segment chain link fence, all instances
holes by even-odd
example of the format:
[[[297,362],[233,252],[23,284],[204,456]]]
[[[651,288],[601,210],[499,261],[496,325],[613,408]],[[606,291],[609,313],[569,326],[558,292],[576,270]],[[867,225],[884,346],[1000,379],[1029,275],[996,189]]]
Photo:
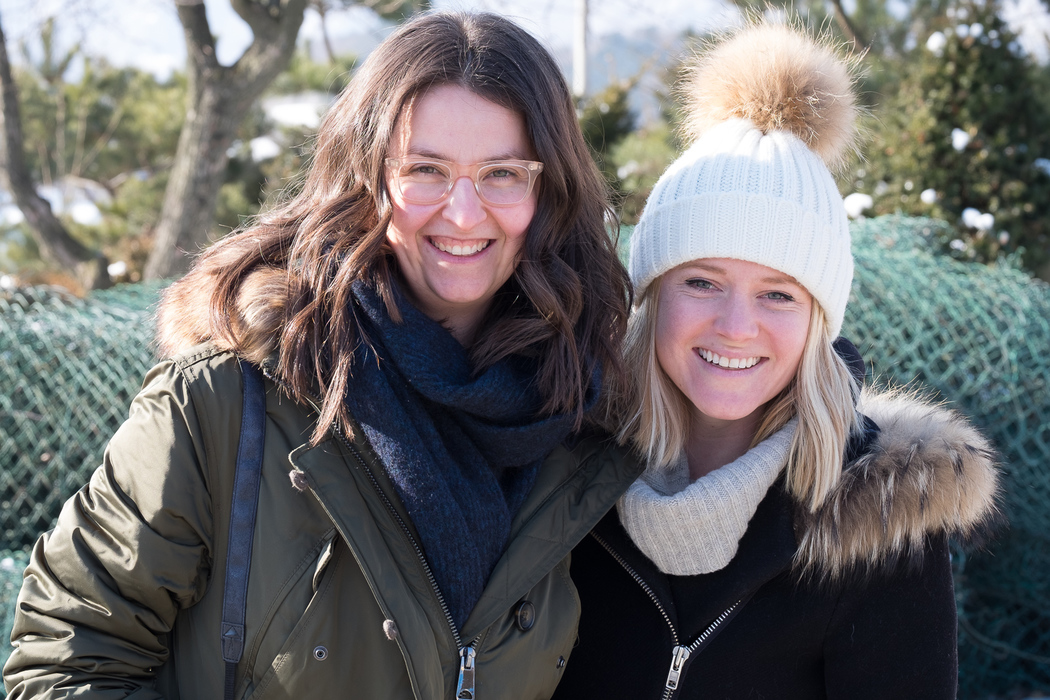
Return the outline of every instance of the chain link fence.
[[[949,233],[942,222],[883,216],[853,224],[856,275],[843,333],[855,341],[871,364],[875,383],[923,386],[969,415],[994,441],[1005,459],[1006,512],[1011,527],[981,552],[956,549],[954,561],[959,614],[960,699],[1014,698],[1050,690],[1050,458],[1050,289],[1013,268],[968,265],[934,253],[937,239]],[[0,634],[7,634],[27,549],[40,531],[49,528],[63,501],[86,480],[99,461],[106,441],[119,425],[146,369],[151,365],[152,310],[159,288],[140,285],[94,294],[84,302],[36,288],[0,298],[0,507],[0,546],[14,551],[0,555]]]
[[[1004,461],[1005,512],[1011,526],[983,551],[968,553],[956,547],[954,561],[959,619],[960,699],[1019,696],[1050,692],[1050,354],[1050,288],[1013,267],[965,264],[931,252],[950,231],[944,222],[900,217],[883,217],[856,222],[852,229],[857,270],[843,333],[852,338],[872,364],[875,383],[914,384],[933,391],[972,418],[995,443]]]
[[[127,286],[94,294],[86,301],[46,288],[32,288],[0,296],[0,412],[0,544],[14,550],[28,548],[40,532],[49,529],[63,502],[86,480],[100,459],[105,443],[127,416],[128,406],[153,358],[150,348],[152,328],[150,305],[156,301],[157,286]]]

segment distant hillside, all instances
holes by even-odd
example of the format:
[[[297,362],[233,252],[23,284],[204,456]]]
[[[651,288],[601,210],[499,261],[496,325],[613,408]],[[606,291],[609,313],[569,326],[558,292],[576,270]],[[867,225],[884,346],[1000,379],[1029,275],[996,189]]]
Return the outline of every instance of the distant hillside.
[[[593,94],[616,80],[629,80],[641,76],[631,94],[631,104],[641,124],[654,120],[658,115],[659,106],[655,94],[665,89],[664,80],[665,68],[681,54],[687,44],[685,35],[650,28],[627,35],[621,33],[592,37],[589,49],[588,92]],[[361,61],[393,29],[391,25],[372,32],[335,35],[331,40],[336,53],[354,55]],[[572,69],[572,47],[566,45],[553,47],[553,52],[566,77],[571,81]],[[325,60],[324,48],[318,41],[310,45],[311,57],[315,60]]]

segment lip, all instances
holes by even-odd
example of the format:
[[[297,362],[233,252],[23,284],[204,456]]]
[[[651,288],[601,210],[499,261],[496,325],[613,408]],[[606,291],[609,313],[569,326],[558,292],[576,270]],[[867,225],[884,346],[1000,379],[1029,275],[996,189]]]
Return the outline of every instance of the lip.
[[[764,356],[751,356],[731,357],[720,354],[702,347],[696,347],[694,350],[699,358],[708,366],[712,368],[738,372],[753,369],[765,363],[768,358]]]
[[[494,240],[486,238],[472,239],[459,239],[451,237],[428,236],[427,241],[431,249],[445,258],[459,261],[476,259],[492,246]]]

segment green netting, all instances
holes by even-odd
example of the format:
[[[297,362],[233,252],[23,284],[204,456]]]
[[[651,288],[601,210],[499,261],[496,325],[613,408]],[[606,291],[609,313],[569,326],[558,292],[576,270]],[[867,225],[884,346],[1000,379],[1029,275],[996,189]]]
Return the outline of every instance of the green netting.
[[[960,623],[960,698],[1016,697],[1020,693],[1050,692],[1050,317],[1050,288],[1014,268],[964,264],[930,252],[937,238],[944,235],[944,223],[922,219],[883,217],[855,223],[852,229],[857,270],[843,333],[853,339],[872,363],[876,381],[899,384],[913,382],[934,391],[971,417],[998,447],[1004,461],[1005,511],[1011,527],[984,551],[969,554],[957,549],[954,562]]]
[[[149,346],[152,336],[149,305],[156,300],[157,287],[129,286],[92,295],[86,302],[41,287],[0,296],[0,520],[0,546],[12,549],[27,548],[41,531],[48,529],[65,499],[84,482],[98,463],[106,441],[126,417],[129,403],[152,359]]]
[[[884,217],[857,222],[853,227],[857,271],[844,329],[871,362],[877,382],[924,385],[969,415],[996,442],[1006,464],[1006,511],[1012,527],[982,553],[956,550],[954,563],[960,621],[960,697],[981,699],[1050,691],[1050,508],[1050,394],[1050,289],[1012,268],[967,265],[932,252],[945,226],[932,220]],[[95,294],[82,302],[36,290],[0,299],[0,497],[0,547],[23,551],[40,531],[49,527],[63,500],[83,482],[98,463],[106,440],[121,422],[144,371],[152,363],[150,310],[158,288],[139,286]],[[9,563],[0,552],[0,633],[10,625],[11,599],[25,556],[16,551]]]
[[[4,663],[9,655],[7,645],[12,629],[14,617],[13,613],[17,597],[22,581],[22,574],[27,564],[28,554],[24,551],[0,551],[0,643],[0,664]],[[3,690],[0,684],[0,695],[6,695]]]

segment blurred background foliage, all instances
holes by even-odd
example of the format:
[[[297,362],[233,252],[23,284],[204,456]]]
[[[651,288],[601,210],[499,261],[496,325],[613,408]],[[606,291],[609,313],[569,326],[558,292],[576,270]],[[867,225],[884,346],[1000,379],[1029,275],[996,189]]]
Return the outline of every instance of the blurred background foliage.
[[[149,234],[159,207],[184,116],[186,84],[183,74],[175,73],[168,81],[158,81],[152,74],[138,69],[113,67],[102,58],[83,54],[78,45],[59,53],[54,42],[56,20],[47,21],[35,46],[19,46],[22,60],[13,67],[21,107],[26,160],[41,189],[61,200],[71,187],[91,193],[99,213],[79,217],[75,208],[67,206],[61,216],[75,237],[94,248],[107,249],[111,259],[127,260],[130,281],[136,279],[149,247]],[[29,278],[63,280],[62,270],[48,270],[26,225],[9,205],[5,212],[0,249],[0,271],[17,271]]]
[[[1003,16],[1005,0],[792,0],[723,0],[744,13],[795,13],[812,29],[864,55],[858,85],[864,107],[862,156],[837,175],[851,212],[859,271],[855,291],[872,284],[875,294],[857,294],[855,306],[871,318],[848,329],[872,358],[899,349],[899,356],[883,357],[902,382],[918,380],[977,417],[988,413],[988,429],[1013,431],[995,437],[1010,459],[1013,529],[995,554],[956,562],[960,591],[964,696],[987,698],[1007,687],[1050,690],[1046,528],[1045,523],[1046,381],[1043,357],[1050,272],[1050,65],[1025,51]],[[73,237],[109,258],[109,275],[117,282],[140,282],[149,257],[190,96],[185,71],[160,79],[145,70],[116,67],[76,46],[58,46],[58,19],[49,20],[23,44],[7,48],[13,59],[28,170],[36,186]],[[243,225],[277,197],[294,192],[309,158],[320,115],[346,85],[359,61],[336,50],[324,22],[334,13],[363,4],[393,24],[430,5],[423,0],[308,0],[322,27],[322,47],[301,44],[246,116],[228,150],[209,240]],[[605,85],[577,98],[578,119],[596,162],[605,175],[626,232],[636,222],[656,180],[685,147],[678,135],[681,97],[675,92],[687,54],[701,50],[706,36],[685,36],[683,53],[654,55],[633,75],[614,75]],[[0,319],[39,332],[25,310],[43,308],[30,285],[58,285],[77,294],[87,291],[73,273],[46,262],[12,198],[0,190]],[[92,322],[91,329],[132,328],[148,336],[155,285],[137,284],[91,295],[86,306],[114,318],[113,324]],[[92,355],[77,349],[92,336],[68,319],[87,313],[78,312],[39,333],[69,353],[49,371],[15,372],[24,377],[60,376],[56,368]],[[112,342],[134,358],[108,350],[94,355],[122,373],[122,391],[132,391],[148,355],[145,339],[126,333]],[[0,610],[7,609],[25,559],[18,551],[0,559]],[[965,393],[943,377],[981,378],[991,369],[1010,373],[975,385],[995,387],[999,394]],[[49,523],[52,511],[33,500],[32,533]],[[643,117],[635,98],[644,83],[657,106]],[[6,347],[25,349],[26,362],[49,356],[22,339]],[[944,315],[969,299],[984,315]],[[21,471],[6,469],[14,493],[26,495]],[[66,497],[46,469],[40,473],[49,495]],[[943,308],[923,306],[930,283]],[[983,344],[955,347],[963,335],[976,333]],[[922,347],[885,339],[897,331]],[[1010,338],[1024,343],[996,361]],[[77,394],[65,389],[40,394],[55,399]],[[921,328],[910,309],[927,309]],[[33,450],[11,449],[8,456],[22,458]],[[119,413],[127,398],[106,403]],[[1007,598],[1016,613],[1002,613]],[[1002,574],[1011,565],[1022,573]]]
[[[901,214],[932,217],[948,224],[938,241],[944,255],[985,264],[1005,258],[1047,281],[1050,273],[1050,68],[1027,54],[1004,21],[998,0],[903,0],[895,4],[858,0],[845,9],[841,2],[735,0],[742,14],[776,13],[789,6],[812,28],[864,53],[859,88],[866,108],[864,156],[838,177],[844,194],[857,193],[855,215]],[[181,72],[162,82],[143,70],[110,67],[102,58],[85,55],[77,45],[59,52],[54,41],[54,19],[37,36],[38,46],[21,46],[15,72],[23,114],[27,162],[41,187],[93,184],[100,216],[78,217],[74,206],[59,212],[73,236],[110,257],[116,282],[140,280],[184,116],[187,86]],[[280,119],[275,102],[305,96],[321,110],[348,83],[357,58],[336,53],[325,31],[323,53],[302,45],[241,125],[229,157],[215,212],[212,239],[241,225],[278,193],[295,187],[309,154],[317,121]],[[639,74],[614,78],[593,93],[578,98],[578,114],[586,138],[612,192],[623,223],[635,224],[656,179],[685,146],[677,137],[678,81],[683,56],[653,56]],[[8,207],[0,218],[0,273],[17,273],[23,281],[63,281],[61,270],[48,269],[21,218]],[[312,0],[309,7],[322,18],[352,5],[369,4],[395,22],[428,5],[405,1]],[[656,90],[657,116],[642,120],[631,103],[644,71],[655,73],[664,86]],[[704,37],[687,37],[688,52],[702,49]]]

